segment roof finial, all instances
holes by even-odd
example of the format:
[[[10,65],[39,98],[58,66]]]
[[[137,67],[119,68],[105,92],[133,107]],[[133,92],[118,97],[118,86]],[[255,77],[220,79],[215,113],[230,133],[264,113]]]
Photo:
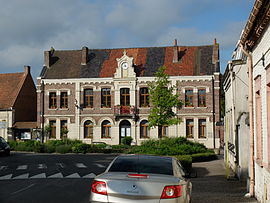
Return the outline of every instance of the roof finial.
[[[123,54],[124,55],[126,55],[126,49],[124,49]]]

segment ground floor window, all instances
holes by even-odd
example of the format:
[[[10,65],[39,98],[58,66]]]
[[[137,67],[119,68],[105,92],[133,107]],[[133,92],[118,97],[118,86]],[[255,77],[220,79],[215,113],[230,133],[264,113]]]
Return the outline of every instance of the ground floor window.
[[[85,120],[84,127],[84,138],[93,138],[93,122],[89,120],[87,120],[86,122]]]
[[[111,138],[111,123],[108,121],[106,120],[102,122],[102,133],[101,137],[104,138]]]
[[[50,139],[54,138],[55,140],[56,136],[56,120],[50,120],[49,123],[50,128],[49,137]]]
[[[60,131],[61,129],[60,133],[61,139],[63,138],[67,138],[68,129],[67,126],[67,120],[61,120],[60,123],[61,127],[60,125]]]
[[[206,119],[199,119],[199,138],[206,138]]]
[[[193,138],[194,136],[194,131],[193,133],[194,127],[194,123],[193,119],[187,119],[186,122],[186,137],[189,138]]]
[[[140,127],[140,138],[149,138],[148,122],[147,120],[143,120],[142,122],[141,120]]]

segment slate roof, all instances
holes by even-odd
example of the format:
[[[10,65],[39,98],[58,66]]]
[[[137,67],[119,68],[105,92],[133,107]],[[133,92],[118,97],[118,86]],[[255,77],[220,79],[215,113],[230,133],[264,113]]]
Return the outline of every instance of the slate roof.
[[[21,88],[23,84],[25,77],[25,73],[23,72],[21,73],[12,73],[0,74],[0,109],[7,109],[14,106],[14,104]]]
[[[81,65],[82,50],[54,50],[50,57],[50,67],[43,67],[40,76],[46,79],[84,78],[96,78],[113,77],[117,67],[117,63],[116,59],[122,57],[125,49],[127,56],[134,58],[134,67],[137,77],[145,77],[154,76],[154,74],[160,66],[166,66],[166,73],[171,76],[182,76],[205,75],[211,75],[215,72],[219,72],[219,66],[215,66],[212,61],[214,46],[216,45],[210,45],[206,46],[178,46],[179,62],[173,63],[174,46],[166,47],[131,48],[111,49],[88,49],[88,56],[89,59],[86,65]]]

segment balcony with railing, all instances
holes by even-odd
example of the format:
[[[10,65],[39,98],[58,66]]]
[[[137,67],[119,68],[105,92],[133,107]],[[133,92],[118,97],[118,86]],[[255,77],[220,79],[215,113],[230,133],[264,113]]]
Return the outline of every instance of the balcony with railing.
[[[114,106],[114,115],[116,119],[125,118],[123,117],[128,118],[136,119],[138,114],[138,109],[134,106],[126,106],[116,105],[118,106]]]

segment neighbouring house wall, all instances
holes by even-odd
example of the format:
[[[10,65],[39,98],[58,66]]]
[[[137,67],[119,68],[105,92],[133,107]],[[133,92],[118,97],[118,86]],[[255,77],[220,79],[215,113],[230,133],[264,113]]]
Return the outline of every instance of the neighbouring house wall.
[[[4,128],[0,128],[0,136],[5,138],[7,140],[12,138],[12,132],[7,129],[10,128],[11,128],[13,124],[14,111],[12,110],[1,110],[0,113],[0,121],[3,125],[2,127]]]
[[[21,88],[15,103],[14,106],[15,112],[16,110],[14,121],[12,122],[23,121],[36,121],[37,115],[37,110],[36,105],[37,107],[37,101],[36,90],[35,85],[31,76],[30,74],[31,73],[27,74],[25,78],[24,83]]]
[[[261,103],[260,107],[257,106],[256,99],[256,95],[255,88],[257,88],[254,83],[254,90],[253,94],[254,100],[254,115],[257,115],[257,111],[261,110],[261,126],[258,118],[254,117],[254,122],[255,130],[254,128],[255,148],[255,194],[257,198],[261,201],[270,200],[270,171],[269,158],[270,160],[269,151],[269,145],[268,145],[270,137],[269,134],[269,130],[267,127],[269,118],[267,115],[267,106],[270,102],[267,98],[267,81],[269,80],[267,77],[267,67],[269,67],[270,61],[269,43],[270,37],[270,29],[269,24],[262,37],[258,43],[254,48],[252,53],[253,61],[253,75],[255,83],[257,78],[260,77],[260,89]],[[257,133],[261,131],[261,140],[255,139],[258,137]],[[262,57],[264,54],[264,60]]]

